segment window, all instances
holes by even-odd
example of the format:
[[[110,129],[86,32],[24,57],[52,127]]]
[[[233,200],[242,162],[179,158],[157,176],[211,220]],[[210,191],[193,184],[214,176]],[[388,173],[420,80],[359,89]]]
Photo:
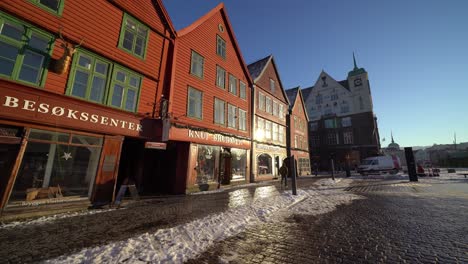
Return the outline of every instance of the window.
[[[278,139],[280,143],[284,143],[285,141],[285,127],[281,126],[279,126],[278,133]]]
[[[190,73],[200,78],[203,78],[204,64],[204,59],[201,55],[194,51],[192,51],[191,58],[191,64]]]
[[[98,162],[101,156],[102,137],[85,136],[78,134],[63,133],[52,131],[32,129],[26,148],[9,201],[11,205],[45,204],[55,200],[59,202],[65,198],[89,197],[92,191],[94,180],[97,172]],[[33,188],[44,188],[49,192],[44,195],[30,190]]]
[[[272,130],[273,136],[272,140],[274,141],[278,141],[279,134],[278,133],[278,124],[274,123],[272,125]]]
[[[234,128],[236,128],[236,110],[238,108],[232,105],[228,104],[228,126]]]
[[[266,99],[266,112],[270,113],[271,115],[272,111],[272,102],[271,98],[267,96]]]
[[[324,121],[325,123],[325,128],[335,128],[337,127],[336,120],[337,119],[328,119]]]
[[[298,137],[299,136],[295,135],[294,140],[294,147],[297,148],[298,148]]]
[[[279,112],[279,109],[278,102],[274,101],[273,102],[273,115],[278,117],[279,115],[278,110]]]
[[[247,129],[246,125],[247,115],[246,116],[247,112],[245,111],[240,109],[238,110],[239,112],[239,130],[241,130],[246,131]]]
[[[222,68],[219,66],[217,66],[216,79],[216,85],[221,88],[224,89],[225,89],[226,71]]]
[[[15,80],[20,81],[39,86],[43,85],[45,80],[46,66],[49,59],[51,50],[52,36],[35,29],[14,19],[7,17],[0,13],[0,76]]]
[[[68,92],[69,95],[99,103],[105,103],[105,98],[106,90],[108,86],[107,80],[111,69],[111,63],[91,54],[79,51],[75,53],[75,55],[71,71]]]
[[[327,104],[325,107],[324,112],[325,115],[329,115],[333,113],[331,106]]]
[[[334,101],[338,100],[338,94],[337,93],[333,93],[332,95],[331,93],[331,100]]]
[[[284,106],[281,104],[279,104],[279,117],[280,119],[284,119],[285,115],[284,110]]]
[[[108,105],[119,108],[129,111],[136,112],[137,108],[137,101],[138,101],[141,83],[141,77],[119,66],[114,67],[113,75],[110,92],[109,91]]]
[[[265,126],[264,123],[265,125],[264,119],[263,119],[259,117],[257,117],[257,132],[256,137],[258,137],[258,139],[263,139],[265,135],[264,134],[264,130]]]
[[[362,97],[360,95],[359,99],[359,103],[361,111],[362,110],[364,109],[364,105]]]
[[[31,1],[47,11],[59,15],[61,15],[63,10],[64,0],[29,0]]]
[[[312,134],[310,138],[311,138],[311,145],[316,147],[317,146],[321,145],[320,144],[320,139],[318,134]]]
[[[298,128],[298,120],[296,116],[293,116],[294,124],[294,129],[297,130]]]
[[[141,76],[121,66],[109,62],[89,52],[83,51],[76,51],[74,58],[67,87],[67,94],[72,96],[118,108],[132,112],[136,112],[139,98],[142,79]]]
[[[219,99],[215,98],[214,113],[214,122],[218,124],[225,125],[225,102]]]
[[[206,184],[207,182],[214,181],[216,177],[216,170],[217,162],[216,162],[219,157],[220,151],[220,147],[214,146],[198,145],[197,153],[197,157],[196,176],[197,174],[196,182],[199,184]]]
[[[328,133],[327,136],[327,144],[330,145],[335,145],[339,144],[338,138],[338,134],[336,133]]]
[[[346,144],[353,144],[353,135],[352,131],[348,131],[343,133],[343,143]]]
[[[259,92],[258,105],[259,110],[265,111],[265,95]]]
[[[270,90],[273,94],[275,91],[275,81],[272,79],[270,79]]]
[[[257,165],[258,175],[272,174],[273,173],[272,168],[273,159],[272,158],[269,154],[262,154],[258,156],[257,161]]]
[[[265,138],[270,139],[272,138],[271,131],[271,125],[272,125],[270,121],[265,120]]]
[[[119,43],[119,47],[126,51],[127,51],[138,57],[143,58],[145,57],[146,50],[149,31],[148,27],[147,27],[140,22],[128,15],[124,14]]]
[[[323,102],[323,98],[321,94],[318,94],[316,97],[316,104],[321,104]]]
[[[222,39],[218,34],[217,37],[217,54],[223,58],[225,59],[226,57],[226,43],[224,39]]]
[[[316,122],[313,122],[309,123],[309,130],[312,131],[317,131],[318,129],[318,123]]]
[[[350,111],[348,102],[347,101],[343,101],[341,105],[341,113],[346,113]]]
[[[239,95],[240,93],[240,98],[245,99],[246,99],[246,84],[241,81],[239,81],[240,86],[240,90]]]
[[[233,75],[229,74],[229,92],[235,95],[237,95],[237,80]]]
[[[344,127],[350,127],[352,125],[351,121],[351,117],[344,117],[346,118],[342,118],[341,121],[341,126]]]
[[[188,87],[188,101],[187,112],[187,116],[195,118],[202,119],[202,101],[203,93],[200,91],[192,87]]]

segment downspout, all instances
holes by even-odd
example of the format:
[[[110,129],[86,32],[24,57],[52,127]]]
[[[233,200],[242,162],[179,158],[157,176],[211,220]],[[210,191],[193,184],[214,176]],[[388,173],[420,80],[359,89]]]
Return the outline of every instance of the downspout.
[[[254,124],[255,112],[254,114],[255,106],[255,84],[252,84],[251,91],[250,110],[250,127],[251,137],[250,142],[251,140],[250,157],[250,165],[249,163],[250,169],[250,181],[251,183],[255,181],[254,173],[253,169],[254,159]]]
[[[161,84],[161,69],[164,57],[165,45],[167,40],[165,39],[164,39],[161,52],[161,56],[159,64],[158,74],[158,78],[155,93],[153,106],[152,115],[153,120],[155,117],[156,108],[158,103],[157,99],[159,88]],[[167,33],[167,29],[166,28],[164,32],[165,34]]]

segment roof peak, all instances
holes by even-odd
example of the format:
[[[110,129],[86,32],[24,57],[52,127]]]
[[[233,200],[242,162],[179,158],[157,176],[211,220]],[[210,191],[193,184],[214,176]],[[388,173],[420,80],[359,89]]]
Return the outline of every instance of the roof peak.
[[[348,77],[358,75],[363,73],[367,73],[366,72],[364,68],[360,68],[358,67],[356,61],[355,54],[353,51],[353,60],[354,66],[353,70],[348,72]]]

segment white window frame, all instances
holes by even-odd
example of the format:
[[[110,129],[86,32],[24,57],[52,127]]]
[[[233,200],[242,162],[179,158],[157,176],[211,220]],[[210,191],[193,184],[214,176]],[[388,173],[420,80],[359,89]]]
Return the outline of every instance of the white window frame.
[[[192,50],[191,56],[190,73],[192,75],[203,79],[204,75],[204,57],[200,54],[195,51]]]
[[[224,91],[226,88],[226,70],[220,66],[218,65],[217,64],[216,79],[216,83],[217,87],[222,88]]]
[[[247,129],[247,125],[246,127],[247,121],[247,111],[245,111],[239,108],[238,110],[239,114],[239,130],[246,131]]]
[[[228,105],[228,127],[232,128],[236,128],[236,121],[237,107],[233,105],[229,104]]]
[[[226,122],[225,117],[225,101],[221,100],[222,99],[215,98],[214,103],[214,123],[217,124],[221,125],[225,125]]]
[[[200,120],[203,119],[203,92],[193,87],[189,86],[188,88],[187,99],[187,117],[195,118]],[[190,112],[189,113],[191,104],[192,98],[195,103],[196,103],[195,108],[195,113],[193,116]],[[197,100],[198,98],[194,96],[191,96],[191,91],[198,93],[199,93],[200,97],[200,99],[198,103]],[[199,116],[197,115],[198,113],[199,111]]]

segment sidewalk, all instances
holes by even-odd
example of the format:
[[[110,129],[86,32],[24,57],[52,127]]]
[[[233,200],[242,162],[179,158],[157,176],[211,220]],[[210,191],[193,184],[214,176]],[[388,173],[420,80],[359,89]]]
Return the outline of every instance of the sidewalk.
[[[10,242],[0,249],[0,261],[19,262],[41,261],[72,253],[88,248],[126,240],[130,238],[146,234],[153,234],[162,229],[169,230],[174,227],[204,219],[210,215],[215,215],[219,217],[217,226],[224,228],[222,223],[230,224],[225,212],[234,208],[247,208],[243,212],[246,221],[253,220],[245,214],[250,212],[250,207],[255,205],[259,212],[266,215],[286,204],[291,204],[298,198],[290,195],[290,189],[286,190],[281,189],[278,181],[242,186],[238,186],[228,189],[211,193],[148,199],[144,199],[135,202],[125,201],[119,209],[86,210],[78,212],[40,218],[24,222],[12,222],[0,226],[0,240]],[[304,177],[297,180],[300,188],[311,188],[319,178]],[[203,220],[197,228],[204,228]],[[233,219],[244,219],[237,216]]]

